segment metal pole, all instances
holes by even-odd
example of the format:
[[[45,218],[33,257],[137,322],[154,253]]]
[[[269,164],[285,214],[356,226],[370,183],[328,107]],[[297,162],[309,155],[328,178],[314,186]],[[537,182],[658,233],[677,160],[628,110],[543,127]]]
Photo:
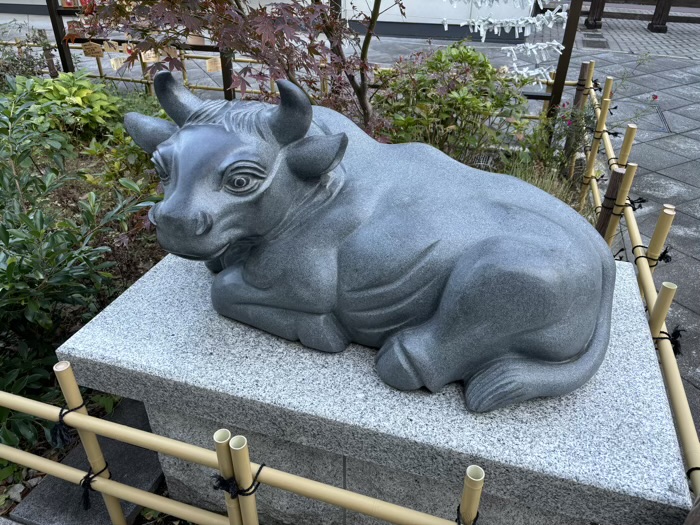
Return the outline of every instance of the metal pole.
[[[58,0],[46,0],[46,3],[50,18],[63,71],[66,72],[74,72],[75,68],[72,59],[71,52],[65,39],[66,33],[62,17],[58,12]]]
[[[548,119],[554,117],[560,104],[567,75],[578,26],[579,19],[581,15],[583,0],[571,0],[568,15],[563,42],[564,49],[559,58],[550,100],[550,103],[547,114]]]

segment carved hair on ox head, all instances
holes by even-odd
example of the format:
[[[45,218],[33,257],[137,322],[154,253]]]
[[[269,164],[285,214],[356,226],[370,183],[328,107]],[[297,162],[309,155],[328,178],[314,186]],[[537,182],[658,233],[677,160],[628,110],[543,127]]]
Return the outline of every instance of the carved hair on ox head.
[[[195,118],[196,122],[192,122],[192,117],[207,104],[191,92],[168,72],[159,72],[154,79],[154,89],[161,106],[177,126],[164,120],[133,113],[127,114],[125,121],[127,129],[137,143],[150,152],[161,142],[168,139],[179,128],[192,123],[202,123],[203,118]],[[313,115],[312,107],[305,93],[291,82],[284,80],[278,80],[277,85],[280,95],[280,104],[271,108],[263,115],[265,125],[271,132],[280,145],[284,146],[304,137],[310,128]],[[232,110],[239,104],[220,101],[212,104],[225,111]]]

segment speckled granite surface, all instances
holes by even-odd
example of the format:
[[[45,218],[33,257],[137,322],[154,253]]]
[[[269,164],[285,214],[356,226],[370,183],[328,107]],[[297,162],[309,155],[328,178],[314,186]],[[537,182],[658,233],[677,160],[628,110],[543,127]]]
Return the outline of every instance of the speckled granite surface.
[[[485,414],[471,414],[465,408],[460,388],[453,384],[439,393],[396,391],[382,383],[373,371],[374,350],[355,346],[340,354],[322,354],[218,316],[209,303],[209,273],[201,264],[168,257],[59,349],[59,356],[73,362],[80,384],[129,397],[167,411],[193,415],[213,421],[445,483],[461,479],[466,465],[477,462],[488,472],[485,493],[530,507],[591,521],[614,524],[681,523],[691,504],[670,412],[631,264],[618,263],[611,344],[603,366],[589,383],[574,393],[558,399],[539,400]]]

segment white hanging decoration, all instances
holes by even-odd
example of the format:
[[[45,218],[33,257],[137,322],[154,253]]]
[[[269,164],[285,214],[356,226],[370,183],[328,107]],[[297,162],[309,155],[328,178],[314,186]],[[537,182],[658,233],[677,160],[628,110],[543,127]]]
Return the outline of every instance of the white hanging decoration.
[[[554,41],[549,42],[535,43],[526,43],[510,46],[502,47],[501,50],[510,55],[514,62],[518,60],[518,55],[524,54],[528,56],[534,55],[535,58],[539,61],[546,61],[551,59],[550,52],[554,52],[556,55],[560,55],[565,48],[560,42]]]
[[[510,1],[514,6],[520,9],[529,8],[530,10],[536,1],[541,9],[544,9],[543,0],[453,0],[449,0],[451,5],[456,8],[458,3],[463,3],[469,5],[473,5],[480,9],[484,6],[493,7],[494,4],[506,4]],[[560,2],[564,0],[554,0]],[[448,0],[442,0],[445,2]]]
[[[551,28],[556,24],[564,24],[567,19],[567,13],[561,11],[561,5],[552,11],[548,11],[533,17],[525,17],[509,19],[495,19],[490,16],[473,19],[461,23],[460,26],[469,26],[470,32],[479,32],[482,42],[485,41],[487,32],[492,30],[498,37],[503,29],[507,34],[513,28],[515,37],[519,37],[521,32],[525,36],[529,36],[533,29],[540,32],[545,26]]]
[[[539,67],[531,69],[527,66],[520,68],[514,63],[509,69],[510,73],[517,77],[533,79],[537,85],[541,86],[545,82],[549,81],[549,68]]]

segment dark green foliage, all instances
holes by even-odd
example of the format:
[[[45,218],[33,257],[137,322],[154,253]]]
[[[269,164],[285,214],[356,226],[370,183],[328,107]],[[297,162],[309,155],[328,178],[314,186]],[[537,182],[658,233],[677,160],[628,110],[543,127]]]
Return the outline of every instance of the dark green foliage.
[[[514,77],[504,70],[493,67],[485,55],[464,44],[456,44],[446,48],[428,52],[420,52],[397,62],[392,70],[382,71],[380,75],[381,87],[374,99],[376,111],[389,122],[384,134],[393,142],[424,142],[434,146],[461,162],[473,165],[489,152],[500,147],[516,143],[526,127],[526,122],[521,118],[527,111],[527,103],[521,92],[527,82]]]
[[[133,183],[126,178],[120,181],[124,191],[113,189],[113,205],[108,210],[95,192],[89,192],[77,201],[77,206],[60,206],[61,191],[75,179],[66,173],[65,162],[70,150],[67,137],[56,131],[45,121],[36,117],[37,105],[31,103],[32,80],[25,82],[28,91],[20,91],[15,85],[13,98],[0,99],[0,213],[2,220],[0,227],[0,323],[26,341],[37,344],[51,332],[62,315],[72,309],[91,316],[96,310],[98,296],[111,277],[108,268],[113,264],[104,258],[111,249],[96,242],[115,228],[125,225],[129,216],[147,204],[137,202],[137,198],[124,196],[125,192],[134,193]]]

